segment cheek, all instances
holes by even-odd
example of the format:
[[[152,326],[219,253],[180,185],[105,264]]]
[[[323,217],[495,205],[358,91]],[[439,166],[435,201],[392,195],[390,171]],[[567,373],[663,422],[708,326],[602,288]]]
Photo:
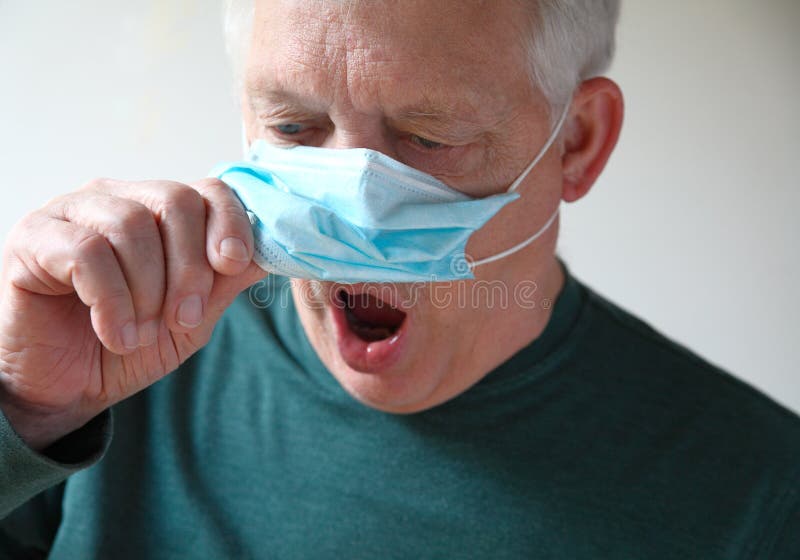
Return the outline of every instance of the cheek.
[[[425,153],[417,148],[408,146],[408,140],[399,140],[397,151],[402,162],[410,166],[432,175],[452,188],[474,197],[481,197],[491,193],[491,182],[485,178],[487,166],[485,146],[479,145],[459,146],[446,148]]]
[[[511,246],[508,240],[517,226],[516,221],[522,211],[520,207],[522,200],[516,200],[505,207],[469,238],[465,250],[466,258],[470,261],[478,261],[498,253]],[[478,278],[482,277],[483,270],[479,267],[473,270]]]
[[[313,280],[291,279],[291,289],[297,311],[303,317],[312,317],[316,320],[320,320],[324,318],[330,301],[329,297],[331,288],[329,283]]]
[[[461,353],[473,343],[474,334],[484,322],[483,317],[486,310],[474,296],[477,290],[474,281],[433,283],[418,307],[418,313],[415,317],[415,322],[423,325],[423,334],[429,347],[452,350],[456,354]]]
[[[526,240],[544,225],[558,207],[561,197],[560,161],[556,153],[552,153],[539,162],[517,189],[520,197],[503,208],[479,230],[472,235],[466,246],[466,254],[474,260],[479,260],[493,255],[510,248]],[[501,260],[486,266],[496,270],[514,267],[513,263],[521,260],[522,254],[539,253],[537,248],[542,246],[545,238],[540,238],[520,253],[515,253]],[[476,275],[480,278],[487,268],[476,268]]]

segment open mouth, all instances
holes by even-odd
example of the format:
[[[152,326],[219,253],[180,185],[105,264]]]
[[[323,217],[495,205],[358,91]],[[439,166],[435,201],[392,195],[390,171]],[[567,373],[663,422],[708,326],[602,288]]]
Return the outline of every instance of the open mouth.
[[[352,294],[340,289],[337,293],[337,299],[342,306],[348,327],[357,337],[366,342],[373,342],[388,339],[397,333],[406,318],[406,313],[373,295],[366,292],[356,294]]]

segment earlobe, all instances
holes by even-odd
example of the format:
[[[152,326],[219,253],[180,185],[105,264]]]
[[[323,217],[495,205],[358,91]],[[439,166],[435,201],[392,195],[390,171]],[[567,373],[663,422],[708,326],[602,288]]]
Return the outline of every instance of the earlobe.
[[[562,197],[566,202],[574,202],[586,195],[605,166],[617,142],[623,121],[624,107],[622,92],[616,83],[604,77],[587,80],[580,85],[574,96],[571,111],[566,124],[564,136],[564,153],[562,159],[562,174],[563,178]]]

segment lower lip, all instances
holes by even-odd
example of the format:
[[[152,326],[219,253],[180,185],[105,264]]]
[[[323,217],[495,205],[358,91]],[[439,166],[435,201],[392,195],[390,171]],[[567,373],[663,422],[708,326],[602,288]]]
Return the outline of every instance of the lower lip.
[[[387,370],[398,361],[406,344],[410,316],[406,316],[396,332],[388,338],[381,340],[369,342],[360,338],[350,329],[345,314],[345,310],[342,305],[334,303],[331,307],[333,313],[338,349],[343,359],[350,368],[363,373],[377,374]]]

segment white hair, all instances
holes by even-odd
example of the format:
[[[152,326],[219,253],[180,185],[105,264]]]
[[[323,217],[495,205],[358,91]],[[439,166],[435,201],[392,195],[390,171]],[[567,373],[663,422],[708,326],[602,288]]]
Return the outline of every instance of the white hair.
[[[534,85],[539,88],[551,105],[551,114],[555,117],[571,96],[576,87],[584,80],[604,74],[611,64],[615,47],[615,31],[619,14],[620,0],[524,0],[534,6],[534,25],[528,47],[531,75]]]
[[[576,87],[584,80],[606,73],[612,59],[615,45],[615,30],[619,12],[620,0],[517,0],[530,5],[532,27],[529,43],[526,47],[530,61],[529,69],[534,86],[540,90],[550,104],[552,117],[558,115]],[[241,85],[244,62],[251,33],[255,0],[224,0],[224,28],[227,48],[237,80],[237,88]]]

